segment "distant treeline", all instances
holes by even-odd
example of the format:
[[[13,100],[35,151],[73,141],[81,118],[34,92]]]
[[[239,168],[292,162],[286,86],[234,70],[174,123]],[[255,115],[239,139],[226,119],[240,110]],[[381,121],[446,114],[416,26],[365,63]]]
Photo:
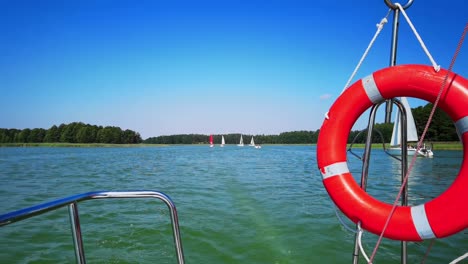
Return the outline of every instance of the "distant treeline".
[[[143,142],[139,133],[131,130],[122,130],[121,128],[112,126],[105,126],[107,127],[86,124],[79,122],[74,122],[69,124],[62,124],[58,126],[54,125],[48,129],[37,128],[31,129],[6,129],[0,128],[0,143],[52,143],[56,142],[67,143],[98,143],[121,144],[135,144]]]
[[[256,144],[316,144],[318,138],[319,130],[314,131],[299,131],[287,132],[276,135],[253,135],[243,134],[243,139],[245,144],[249,143],[252,136],[254,136]],[[434,114],[433,119],[425,137],[425,141],[437,142],[440,141],[457,141],[459,140],[453,123],[449,116],[441,110],[437,109]],[[194,134],[184,134],[180,135],[175,135],[152,137],[144,140],[144,143],[153,144],[208,144],[209,139],[208,135]],[[426,105],[411,109],[415,120],[418,132],[418,136],[422,134],[432,109],[433,104]],[[375,131],[379,131],[373,134],[373,143],[390,143],[393,127],[393,123],[381,123],[374,126]],[[351,131],[348,139],[348,143],[354,142],[357,143],[365,143],[366,135],[365,131]],[[232,134],[223,134],[226,144],[238,144],[240,140],[240,133],[234,133]],[[215,144],[220,144],[222,135],[213,135]]]
[[[285,132],[278,135],[257,135],[243,134],[244,144],[249,144],[252,136],[254,137],[256,144],[316,144],[318,139],[319,130],[315,131],[299,131]],[[147,144],[209,144],[209,136],[201,134],[179,134],[181,135],[176,135],[152,137],[142,141]],[[217,144],[221,144],[221,137],[224,136],[226,144],[239,144],[241,134],[237,133],[232,133],[234,134],[213,135],[214,143]],[[355,143],[364,143],[366,134],[359,131],[351,131],[348,142],[352,142],[355,137],[359,135]],[[382,127],[385,134],[391,133],[387,137],[389,142],[392,131],[392,124],[377,124],[376,129],[380,131]],[[381,142],[380,136],[374,136],[374,140],[377,142]]]
[[[296,131],[292,132],[286,132],[279,135],[255,135],[243,134],[244,144],[249,144],[252,136],[254,136],[255,142],[257,144],[309,144],[317,141],[318,131]],[[196,134],[183,134],[181,135],[176,135],[153,137],[144,140],[144,143],[151,144],[209,144],[209,139],[208,135]],[[239,144],[241,134],[237,133],[232,133],[234,134],[213,135],[213,137],[215,144],[221,144],[221,137],[224,136],[226,144]]]
[[[0,129],[0,143],[51,143],[55,142],[68,143],[97,143],[120,144],[136,144],[140,143],[153,144],[208,144],[209,136],[200,134],[187,134],[151,137],[143,141],[139,133],[131,130],[123,130],[118,127],[108,126],[104,127],[100,126],[86,124],[79,122],[75,122],[68,124],[63,124],[46,129],[37,128],[31,129]],[[253,135],[243,134],[243,139],[245,144],[249,144],[252,136],[254,136],[256,144],[316,144],[320,130],[315,131],[301,131],[285,132],[278,135]],[[447,114],[439,109],[436,109],[432,122],[425,137],[425,141],[437,142],[440,141],[459,141],[453,122]],[[421,136],[432,109],[432,103],[427,105],[413,108],[412,112],[415,120],[419,135]],[[389,142],[392,134],[393,124],[386,124],[383,123],[375,125],[375,130],[381,133],[374,133],[373,138],[373,143]],[[366,138],[366,134],[361,131],[351,131],[347,142],[365,143]],[[237,133],[223,134],[226,144],[239,144],[241,134]],[[220,144],[222,135],[213,135],[215,144]]]

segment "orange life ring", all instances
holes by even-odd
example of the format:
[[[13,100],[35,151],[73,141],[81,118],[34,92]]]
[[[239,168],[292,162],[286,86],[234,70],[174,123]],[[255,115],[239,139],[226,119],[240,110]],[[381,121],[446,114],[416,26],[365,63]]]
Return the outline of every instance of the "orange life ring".
[[[347,140],[353,125],[363,112],[375,104],[381,102],[386,99],[398,97],[415,97],[434,103],[447,72],[445,69],[436,73],[432,67],[420,65],[400,65],[380,70],[358,81],[351,86],[334,102],[320,130],[317,146],[317,162],[323,177],[323,183],[331,198],[341,211],[356,224],[359,220],[363,228],[379,236],[393,206],[376,199],[361,189],[348,169],[346,156]],[[448,77],[445,88],[438,104],[453,120],[463,144],[463,152],[464,158],[458,175],[450,187],[439,196],[423,204],[415,206],[398,206],[395,211],[383,236],[392,239],[408,241],[420,241],[425,239],[446,237],[456,233],[468,227],[468,80],[458,75],[451,73]]]

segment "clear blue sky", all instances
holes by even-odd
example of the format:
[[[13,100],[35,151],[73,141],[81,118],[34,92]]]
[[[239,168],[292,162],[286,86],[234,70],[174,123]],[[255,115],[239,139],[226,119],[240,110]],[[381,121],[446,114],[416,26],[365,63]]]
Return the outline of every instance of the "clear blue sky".
[[[376,30],[376,25],[386,14],[388,9],[383,0],[352,1],[309,0],[259,1],[255,0],[237,1],[222,0],[212,1],[103,1],[23,1],[0,1],[0,128],[46,128],[63,123],[79,122],[107,126],[115,126],[140,132],[143,138],[162,135],[188,133],[216,134],[227,133],[274,134],[287,131],[319,129],[325,113],[339,94]],[[464,0],[445,1],[415,0],[407,12],[438,63],[447,68],[468,17],[468,2]],[[359,79],[389,64],[390,42],[392,15],[390,19],[355,80]],[[402,16],[397,63],[430,64]],[[454,70],[468,78],[468,43],[463,48]]]

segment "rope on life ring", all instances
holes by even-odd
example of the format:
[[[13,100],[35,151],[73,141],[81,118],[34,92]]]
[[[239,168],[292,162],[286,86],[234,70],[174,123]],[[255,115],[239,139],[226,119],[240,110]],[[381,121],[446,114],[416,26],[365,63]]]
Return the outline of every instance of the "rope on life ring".
[[[387,99],[398,97],[414,97],[434,103],[447,72],[445,69],[436,73],[432,67],[420,65],[401,65],[382,69],[358,81],[348,88],[333,104],[320,130],[317,146],[317,163],[323,177],[323,183],[332,200],[345,215],[355,223],[360,222],[363,228],[375,234],[380,235],[393,205],[379,201],[361,189],[349,171],[346,160],[347,139],[354,123],[368,108]],[[468,228],[468,80],[458,75],[450,73],[447,80],[447,84],[441,96],[438,104],[453,120],[460,138],[463,144],[463,161],[458,175],[450,187],[439,196],[424,204],[413,206],[397,206],[397,207],[383,236],[391,239],[409,241],[420,241],[426,239],[446,237]]]

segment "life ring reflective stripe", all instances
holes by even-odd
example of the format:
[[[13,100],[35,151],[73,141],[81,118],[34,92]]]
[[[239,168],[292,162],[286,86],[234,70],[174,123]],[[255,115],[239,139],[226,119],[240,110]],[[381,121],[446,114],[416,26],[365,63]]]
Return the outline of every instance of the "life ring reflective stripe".
[[[363,228],[375,234],[380,235],[393,205],[379,201],[362,190],[354,179],[347,166],[346,159],[347,140],[351,129],[358,118],[369,108],[374,104],[390,98],[401,97],[415,97],[434,103],[447,72],[445,69],[435,73],[432,67],[420,65],[400,65],[379,70],[371,75],[358,81],[348,88],[333,104],[320,130],[317,146],[317,162],[323,177],[323,183],[331,198],[341,211],[356,224],[359,220]],[[464,158],[458,175],[450,187],[439,196],[423,204],[415,206],[397,206],[397,207],[383,236],[392,239],[410,241],[420,241],[425,239],[445,237],[456,233],[468,227],[468,81],[462,77],[452,73],[447,79],[446,86],[438,104],[454,121],[459,135],[462,141]]]

